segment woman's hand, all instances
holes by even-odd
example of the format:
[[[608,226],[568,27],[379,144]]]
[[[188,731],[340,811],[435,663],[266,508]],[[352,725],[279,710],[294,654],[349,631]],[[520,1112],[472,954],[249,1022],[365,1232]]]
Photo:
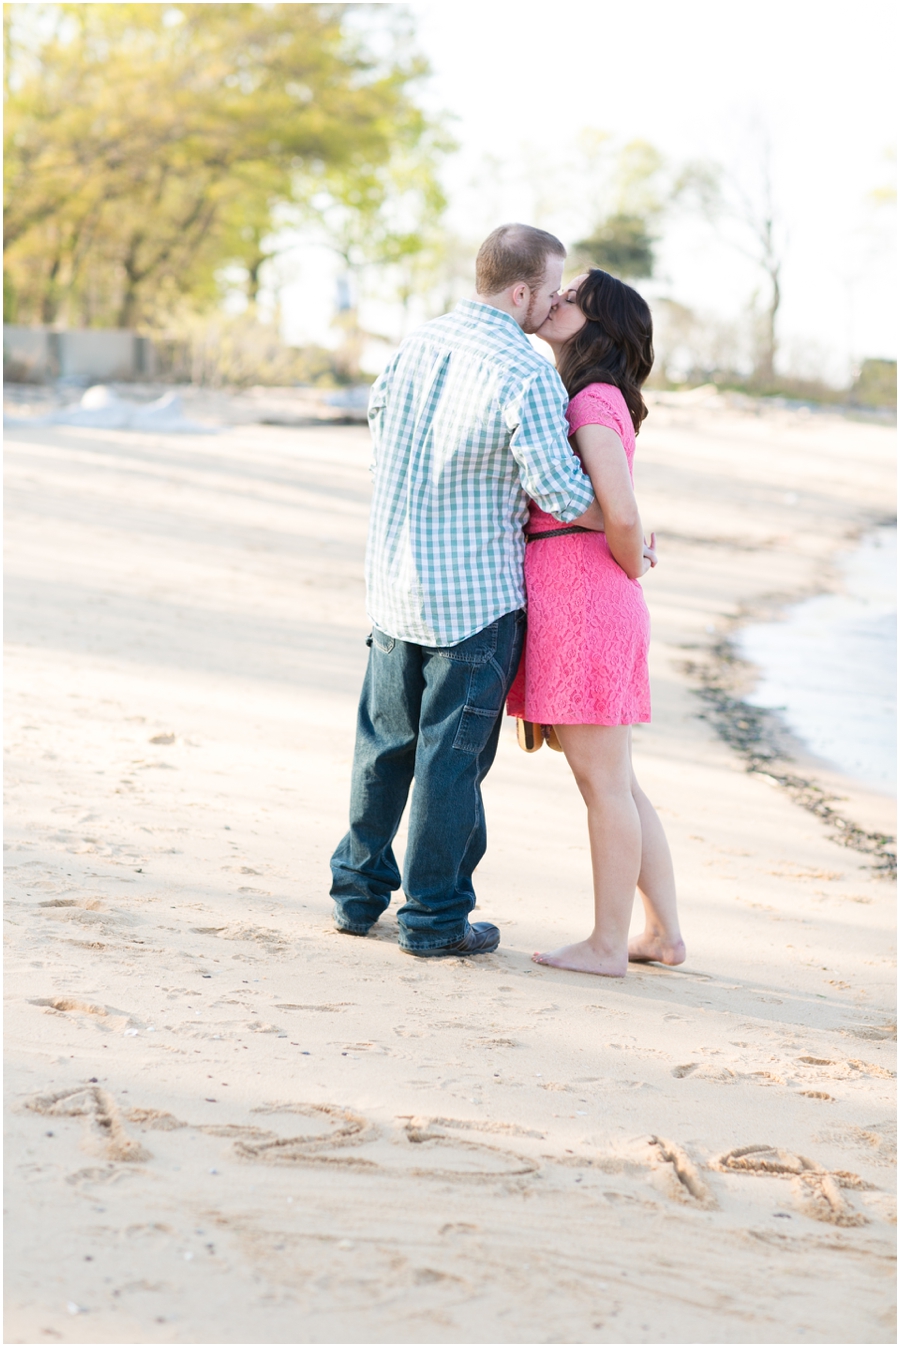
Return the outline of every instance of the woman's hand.
[[[643,564],[642,575],[647,573],[648,570],[655,567],[658,563],[658,559],[656,551],[656,541],[655,532],[651,532],[649,543],[644,542],[643,553]]]

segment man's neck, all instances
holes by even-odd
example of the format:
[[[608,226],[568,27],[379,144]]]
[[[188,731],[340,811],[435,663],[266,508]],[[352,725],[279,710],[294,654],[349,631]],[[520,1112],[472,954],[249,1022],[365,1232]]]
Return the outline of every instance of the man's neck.
[[[509,300],[505,294],[485,296],[477,293],[473,297],[475,302],[488,306],[506,314],[522,329],[525,317],[524,311],[511,307]]]

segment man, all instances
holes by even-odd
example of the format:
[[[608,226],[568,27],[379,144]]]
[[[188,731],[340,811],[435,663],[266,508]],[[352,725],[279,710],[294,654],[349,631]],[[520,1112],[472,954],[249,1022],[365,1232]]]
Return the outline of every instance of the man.
[[[529,496],[562,523],[600,529],[603,519],[589,480],[568,446],[567,394],[554,368],[527,342],[557,303],[566,249],[545,231],[516,224],[498,227],[483,243],[476,261],[477,296],[411,334],[372,389],[369,416],[374,447],[374,492],[366,568],[370,655],[360,701],[351,791],[350,828],[332,857],[335,922],[340,931],[363,937],[382,913],[402,880],[391,848],[414,779],[403,881],[406,902],[398,914],[400,948],[419,957],[486,953],[498,948],[499,932],[494,925],[467,921],[476,901],[471,877],[487,846],[481,784],[495,758],[507,692],[517,670],[524,632],[523,532]]]

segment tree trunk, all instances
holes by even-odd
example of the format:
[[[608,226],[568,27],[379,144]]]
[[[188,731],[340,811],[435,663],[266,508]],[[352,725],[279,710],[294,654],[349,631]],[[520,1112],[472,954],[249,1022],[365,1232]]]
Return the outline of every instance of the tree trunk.
[[[247,264],[248,276],[247,294],[250,307],[255,309],[260,288],[260,270],[267,258],[265,254],[257,252],[251,262]]]
[[[127,329],[133,326],[137,310],[137,284],[126,272],[127,280],[117,320],[117,327],[121,329]]]
[[[58,277],[61,264],[61,256],[59,252],[54,259],[50,269],[41,302],[41,322],[46,325],[51,325],[56,319],[58,313],[60,297],[58,283]]]
[[[771,287],[769,302],[764,313],[756,361],[755,380],[762,388],[772,388],[775,380],[775,363],[777,352],[777,317],[781,301],[780,282],[780,265],[772,261],[766,268]]]
[[[138,252],[144,238],[143,233],[137,233],[132,236],[123,265],[126,281],[116,324],[118,328],[127,329],[133,325],[137,309],[139,284],[147,274],[146,268],[142,272],[138,267],[137,262]]]
[[[3,275],[3,322],[9,324],[16,324],[18,313],[18,298],[16,288],[10,272],[4,266]]]

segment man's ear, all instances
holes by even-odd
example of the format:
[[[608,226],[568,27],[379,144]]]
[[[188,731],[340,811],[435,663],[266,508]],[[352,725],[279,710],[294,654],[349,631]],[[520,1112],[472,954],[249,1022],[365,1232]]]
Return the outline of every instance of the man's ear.
[[[522,307],[527,303],[529,291],[529,287],[523,282],[513,287],[510,293],[512,303],[517,307]]]

